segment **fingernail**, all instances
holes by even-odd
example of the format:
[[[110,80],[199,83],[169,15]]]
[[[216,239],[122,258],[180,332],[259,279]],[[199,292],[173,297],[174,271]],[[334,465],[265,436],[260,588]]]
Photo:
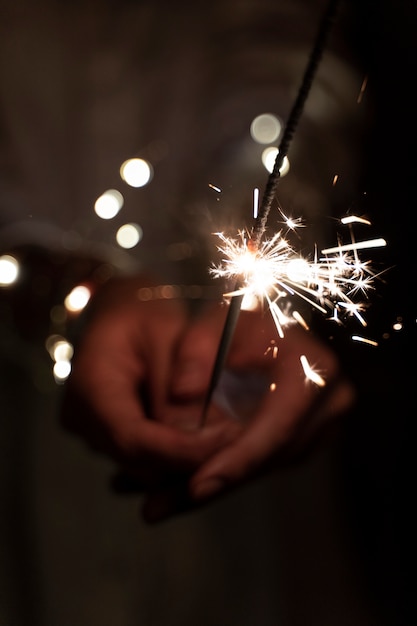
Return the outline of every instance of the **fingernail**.
[[[222,490],[226,482],[221,478],[217,477],[213,477],[204,480],[194,485],[192,489],[192,494],[195,500],[202,500],[207,499],[213,496]]]

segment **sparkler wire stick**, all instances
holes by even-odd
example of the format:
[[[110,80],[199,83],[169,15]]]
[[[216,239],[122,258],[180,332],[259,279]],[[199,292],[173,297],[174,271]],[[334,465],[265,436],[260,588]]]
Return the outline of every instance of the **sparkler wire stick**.
[[[322,57],[326,41],[336,15],[338,5],[340,0],[330,0],[321,20],[314,45],[308,61],[296,99],[290,112],[278,150],[273,169],[268,178],[264,191],[259,209],[256,216],[249,243],[253,250],[257,249],[265,231],[268,216],[280,179],[280,170],[287,154],[296,129],[304,108],[315,75]],[[225,322],[203,408],[200,427],[204,425],[208,408],[222,371],[238,319],[242,302],[243,295],[232,296]]]
[[[315,75],[322,57],[327,38],[336,15],[337,7],[339,0],[330,0],[319,26],[315,44],[309,58],[299,90],[289,116],[278,148],[278,152],[273,169],[268,178],[251,237],[255,245],[259,245],[260,240],[265,230],[268,216],[278,185],[280,178],[280,170],[287,154],[306,101]]]
[[[209,405],[222,371],[227,355],[239,315],[243,298],[243,294],[239,294],[231,298],[231,300],[219,345],[212,374],[210,381],[203,408],[202,419],[202,423],[204,423]]]

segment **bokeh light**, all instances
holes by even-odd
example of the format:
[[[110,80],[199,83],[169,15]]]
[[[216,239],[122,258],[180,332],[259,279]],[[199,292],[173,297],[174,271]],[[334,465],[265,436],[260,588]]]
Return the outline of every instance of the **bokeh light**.
[[[62,336],[58,334],[55,334],[50,336],[46,339],[45,346],[51,358],[54,362],[53,373],[54,378],[57,383],[62,383],[67,379],[71,371],[71,361],[74,351],[72,344],[69,342]]]
[[[254,141],[261,144],[267,144],[275,142],[281,133],[282,125],[280,121],[275,115],[268,113],[258,115],[253,120],[250,127],[250,134]]]
[[[0,286],[7,286],[13,284],[17,280],[19,273],[19,264],[16,258],[10,255],[2,255],[0,258]]]
[[[56,382],[62,382],[67,379],[71,372],[71,361],[57,361],[54,365],[53,370],[53,374]]]
[[[72,358],[74,352],[73,347],[69,342],[64,339],[59,339],[54,345],[52,351],[52,356],[55,361],[70,361]]]
[[[91,291],[87,286],[83,285],[79,285],[74,287],[70,293],[66,297],[64,301],[65,307],[68,311],[73,312],[78,312],[82,310],[87,304],[91,296]]]
[[[111,219],[115,217],[123,206],[124,200],[123,196],[118,190],[114,189],[109,189],[99,196],[95,202],[94,209],[98,217],[105,219]]]
[[[267,147],[262,153],[262,162],[266,169],[271,173],[273,169],[278,152],[278,149],[275,147]],[[290,168],[290,164],[288,159],[285,155],[282,165],[280,169],[280,173],[281,177],[285,176],[288,172]]]
[[[120,176],[128,185],[137,188],[142,187],[149,183],[153,176],[153,169],[149,162],[141,158],[132,158],[125,161],[120,168]]]
[[[116,234],[116,239],[118,244],[123,248],[128,249],[132,248],[138,244],[142,237],[143,232],[141,227],[137,224],[133,223],[128,223],[121,226],[118,230]]]

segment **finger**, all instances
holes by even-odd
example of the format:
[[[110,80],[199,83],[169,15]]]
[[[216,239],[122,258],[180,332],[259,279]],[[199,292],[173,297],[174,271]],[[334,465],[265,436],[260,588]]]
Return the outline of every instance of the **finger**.
[[[131,306],[103,315],[90,326],[76,352],[73,371],[68,381],[62,417],[64,426],[93,440],[96,448],[103,444],[103,436],[109,443],[113,437],[113,451],[126,451],[126,441],[132,440],[132,432],[139,423],[151,418],[156,419],[159,408],[164,404],[167,384],[175,342],[185,326],[186,320],[185,312],[180,304],[173,302],[161,303],[152,301],[143,303],[140,307]],[[144,397],[138,394],[138,388],[144,389],[146,384],[146,407],[143,403]]]
[[[319,425],[339,414],[351,400],[350,385],[339,389],[337,395],[333,387],[337,380],[337,365],[332,353],[323,348],[320,353],[323,370],[329,373],[328,393],[305,378],[298,356],[294,351],[289,351],[283,365],[278,365],[275,372],[280,374],[272,390],[265,395],[258,410],[239,439],[213,457],[196,473],[191,482],[191,494],[197,501],[211,497],[232,486],[255,476],[260,472],[266,471],[277,458],[287,458],[292,445],[304,443],[317,431]],[[313,341],[311,355],[317,355],[317,346]],[[304,427],[307,422],[309,427]]]
[[[83,345],[75,360],[75,368],[67,388],[68,393],[62,417],[65,426],[81,435],[94,448],[110,455],[119,463],[133,469],[138,479],[148,485],[159,484],[167,473],[190,471],[235,436],[236,425],[226,424],[216,429],[206,429],[202,432],[185,432],[183,428],[174,428],[155,419],[161,410],[166,392],[166,380],[169,374],[175,340],[181,334],[184,323],[184,316],[169,314],[167,319],[160,315],[160,307],[151,314],[143,317],[150,322],[149,326],[142,320],[137,320],[137,310],[124,311],[116,320],[113,313],[100,319],[85,336]],[[150,390],[151,414],[147,412],[138,395],[137,388],[142,381]]]
[[[201,400],[205,395],[212,371],[226,314],[225,306],[216,305],[209,308],[196,320],[192,323],[187,331],[183,336],[177,350],[170,387],[172,398],[177,401],[192,400]]]
[[[142,393],[146,393],[147,404],[150,411],[149,415],[152,419],[161,421],[163,411],[168,399],[170,382],[174,359],[178,344],[187,327],[188,319],[183,303],[176,301],[163,302],[163,307],[159,306],[153,307],[154,302],[144,303],[151,306],[145,307],[142,313],[142,318],[138,326],[138,347],[135,359],[142,359],[146,364],[146,375],[143,381]]]
[[[101,389],[94,403],[94,409],[89,409],[88,414],[78,411],[78,423],[84,437],[95,449],[111,455],[117,462],[141,471],[144,476],[149,477],[158,470],[158,476],[168,471],[189,471],[193,469],[213,452],[232,440],[239,426],[232,423],[226,423],[200,430],[186,430],[156,421],[148,419],[137,399],[134,389],[124,379],[118,380],[114,377]],[[72,410],[77,411],[77,406],[73,403],[66,408],[67,415]]]

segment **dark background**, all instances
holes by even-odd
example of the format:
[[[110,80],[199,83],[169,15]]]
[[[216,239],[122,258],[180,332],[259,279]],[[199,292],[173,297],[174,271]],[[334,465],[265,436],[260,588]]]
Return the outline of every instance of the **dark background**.
[[[44,342],[50,332],[69,332],[70,319],[58,324],[49,313],[81,279],[97,285],[112,274],[152,267],[167,281],[208,283],[206,269],[213,243],[206,233],[246,224],[253,186],[263,187],[265,176],[248,146],[247,127],[255,114],[273,110],[285,120],[295,96],[325,2],[286,1],[190,3],[152,2],[0,2],[0,184],[0,253],[14,253],[22,263],[21,280],[11,289],[0,288],[1,344],[0,383],[0,624],[54,626],[201,624],[312,626],[408,626],[417,622],[413,598],[414,534],[414,454],[411,424],[415,417],[415,314],[414,217],[416,177],[416,2],[343,2],[290,153],[292,168],[280,186],[279,200],[284,209],[307,217],[312,238],[328,242],[336,233],[335,218],[349,211],[370,217],[373,236],[384,236],[389,246],[374,255],[376,271],[386,270],[369,297],[367,335],[379,342],[377,349],[351,343],[353,324],[341,329],[317,318],[316,330],[335,345],[358,390],[358,404],[332,440],[299,465],[272,476],[199,513],[150,529],[137,519],[137,498],[117,498],[108,487],[113,467],[61,431],[57,417],[62,388],[55,384]],[[118,185],[117,171],[121,160],[136,153],[150,155],[157,161],[153,183],[142,190],[126,190],[123,220],[140,221],[146,235],[136,250],[124,254],[113,245],[113,226],[96,220],[90,208],[101,190]],[[358,107],[357,96],[364,77],[369,77],[363,103]],[[221,201],[206,189],[209,181],[223,188]],[[177,244],[188,253],[174,261],[168,252]],[[334,173],[341,173],[337,187],[330,186]]]

